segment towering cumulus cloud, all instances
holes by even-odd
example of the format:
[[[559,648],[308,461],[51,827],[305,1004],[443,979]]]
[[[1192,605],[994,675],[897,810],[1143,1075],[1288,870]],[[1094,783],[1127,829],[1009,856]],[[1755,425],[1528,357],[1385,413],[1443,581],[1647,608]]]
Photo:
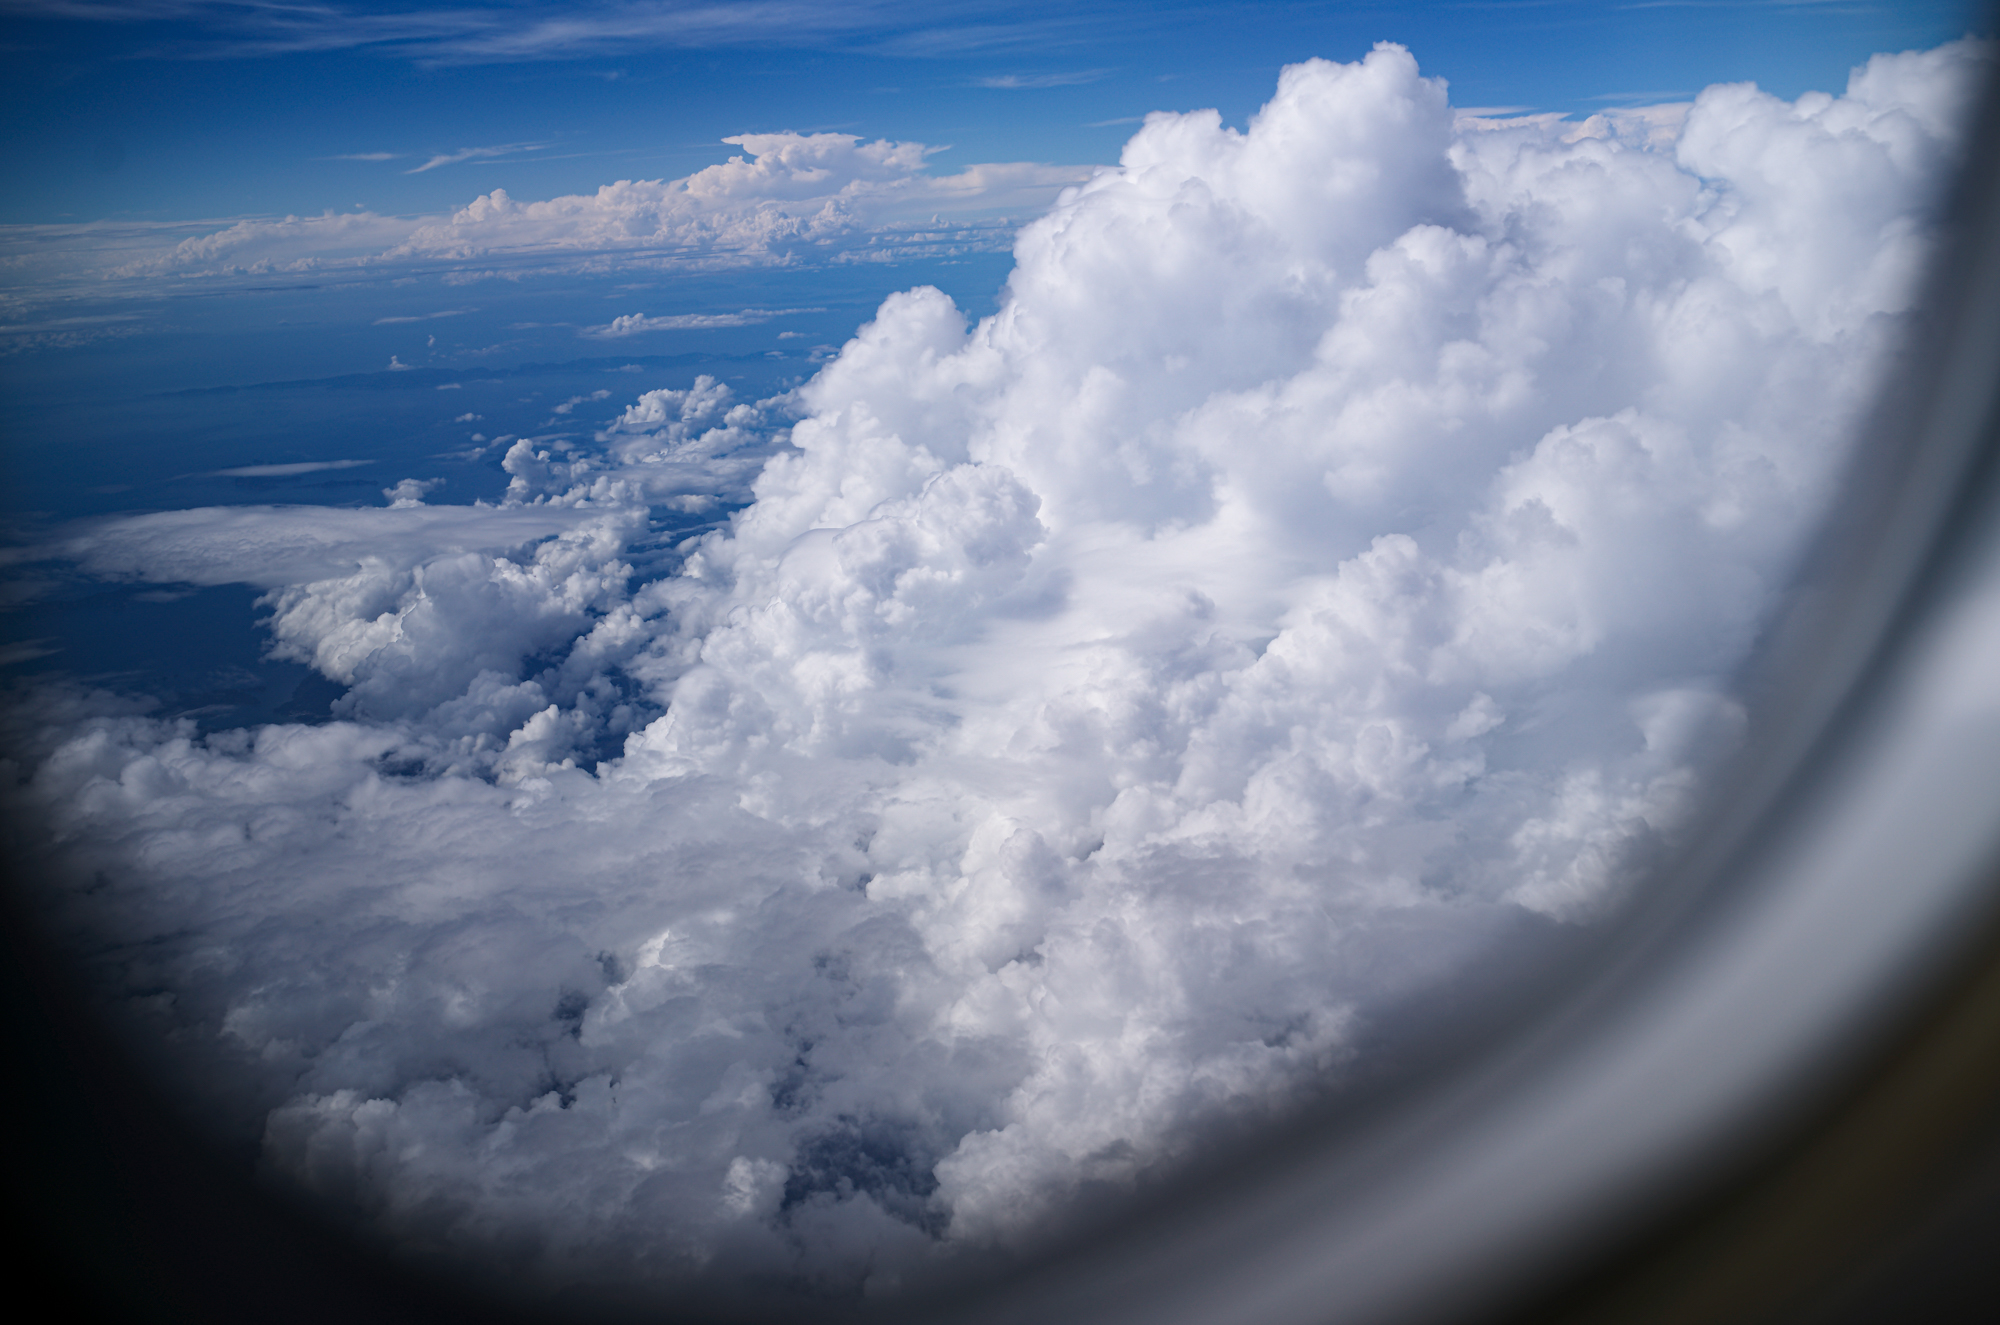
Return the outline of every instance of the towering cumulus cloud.
[[[741,402],[715,382],[645,394],[591,446],[560,453],[516,443],[502,507],[428,508],[412,483],[372,511],[186,511],[90,526],[60,549],[101,574],[263,585],[275,649],[349,687],[331,722],[209,734],[76,698],[24,744],[22,798],[45,823],[70,922],[171,1050],[188,1092],[259,1140],[263,1163],[422,1254],[494,1257],[539,1286],[708,1274],[872,1290],[950,1247],[1012,1245],[1082,1188],[1116,1187],[1186,1152],[1207,1121],[1251,1118],[1348,1062],[1372,1018],[1522,924],[1583,923],[1664,843],[1741,717],[1721,687],[1772,604],[1904,308],[1980,47],[1875,58],[1837,99],[1714,86],[1689,107],[1585,121],[1461,119],[1403,49],[1293,66],[1245,132],[1208,113],[1151,115],[1121,158],[1022,231],[1001,311],[974,326],[935,289],[896,294],[815,379],[787,398]],[[654,515],[738,506],[725,528],[672,549]]]

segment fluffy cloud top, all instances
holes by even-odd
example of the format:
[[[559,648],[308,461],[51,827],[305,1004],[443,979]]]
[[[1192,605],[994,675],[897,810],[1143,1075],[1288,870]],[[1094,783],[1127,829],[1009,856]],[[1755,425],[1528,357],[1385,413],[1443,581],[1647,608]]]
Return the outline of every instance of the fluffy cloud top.
[[[1293,66],[1245,132],[1208,113],[1151,115],[1121,157],[1021,232],[1002,309],[974,326],[935,289],[896,294],[815,379],[788,398],[744,403],[716,382],[646,394],[586,448],[513,447],[504,507],[319,511],[280,538],[270,511],[185,512],[90,528],[66,549],[99,572],[263,584],[276,649],[349,686],[332,723],[216,734],[78,700],[24,741],[22,785],[106,975],[174,1035],[187,1085],[261,1137],[263,1162],[418,1253],[500,1261],[526,1284],[755,1278],[840,1292],[877,1290],[955,1248],[1017,1245],[1079,1188],[1119,1184],[1186,1151],[1206,1120],[1253,1117],[1347,1061],[1360,1026],[1527,917],[1568,924],[1597,915],[1676,830],[1703,766],[1741,726],[1724,683],[1767,615],[1904,309],[1980,47],[1875,58],[1838,98],[1715,86],[1680,112],[1568,122],[1459,117],[1402,48]],[[748,156],[682,181],[523,206],[496,194],[404,241],[412,252],[529,244],[668,244],[746,224],[775,247],[917,180],[921,149],[824,136],[742,140]],[[726,528],[664,548],[655,515],[741,501]]]

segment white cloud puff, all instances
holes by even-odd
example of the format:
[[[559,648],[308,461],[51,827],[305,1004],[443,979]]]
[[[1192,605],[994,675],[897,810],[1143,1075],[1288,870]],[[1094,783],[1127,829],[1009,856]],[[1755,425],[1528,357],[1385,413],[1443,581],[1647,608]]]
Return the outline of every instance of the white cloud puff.
[[[1704,764],[1741,726],[1724,684],[1766,616],[1905,306],[1980,47],[1875,58],[1838,98],[1710,87],[1686,110],[1566,121],[1458,116],[1402,48],[1293,66],[1245,131],[1208,112],[1149,116],[1121,158],[1022,231],[1001,311],[973,326],[935,289],[896,294],[814,380],[785,398],[745,403],[714,381],[646,394],[586,447],[512,446],[504,507],[436,508],[400,485],[376,512],[179,512],[90,527],[62,547],[100,573],[263,584],[276,648],[349,687],[334,722],[197,736],[191,725],[72,706],[32,739],[18,792],[50,826],[49,861],[81,881],[68,912],[133,995],[167,988],[189,1078],[261,1131],[264,1162],[420,1253],[505,1257],[524,1284],[751,1275],[846,1292],[960,1246],[1015,1245],[1081,1186],[1119,1183],[1186,1150],[1204,1119],[1252,1116],[1349,1059],[1359,1027],[1526,917],[1591,918],[1676,830]],[[688,181],[528,206],[495,195],[409,240],[413,251],[696,234],[718,199],[842,199],[769,221],[773,237],[840,225],[846,201],[913,180],[921,150],[825,135],[765,143]],[[672,547],[657,520],[735,506],[727,525]]]

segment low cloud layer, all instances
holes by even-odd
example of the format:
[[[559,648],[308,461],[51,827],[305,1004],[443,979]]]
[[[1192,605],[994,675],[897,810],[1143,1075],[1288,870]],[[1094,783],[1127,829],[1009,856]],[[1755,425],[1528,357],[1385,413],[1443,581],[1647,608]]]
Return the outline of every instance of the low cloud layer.
[[[274,650],[348,687],[332,722],[210,734],[98,697],[43,697],[19,786],[105,976],[174,1039],[189,1089],[261,1139],[262,1162],[421,1254],[497,1259],[529,1285],[741,1276],[872,1291],[954,1247],[1016,1246],[1080,1189],[1119,1185],[1183,1152],[1206,1120],[1253,1117],[1346,1063],[1369,1019],[1521,924],[1588,921],[1662,848],[1743,717],[1725,691],[1838,473],[1847,436],[1906,308],[1980,47],[1875,58],[1838,97],[1710,87],[1689,108],[1570,121],[1457,115],[1402,48],[1293,66],[1245,132],[1206,112],[1150,115],[1121,157],[1022,231],[1001,311],[974,325],[935,289],[896,294],[815,379],[787,397],[744,402],[716,381],[644,394],[587,446],[512,445],[504,505],[430,508],[414,484],[378,510],[190,510],[89,526],[53,549],[100,575],[263,586]],[[724,223],[803,234],[841,214],[791,204],[920,188],[921,148],[823,136],[742,139],[744,158],[680,182],[525,205],[496,194],[396,241],[414,253],[528,245],[695,242]],[[725,527],[678,546],[660,521],[742,504]]]

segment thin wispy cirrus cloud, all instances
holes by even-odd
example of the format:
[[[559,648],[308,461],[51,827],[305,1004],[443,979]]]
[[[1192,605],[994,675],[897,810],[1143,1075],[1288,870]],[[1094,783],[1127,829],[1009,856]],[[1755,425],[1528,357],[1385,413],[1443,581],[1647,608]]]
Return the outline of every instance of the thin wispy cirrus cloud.
[[[374,319],[372,324],[377,326],[406,324],[464,316],[477,310],[471,309],[447,309],[426,314],[408,315],[392,315]]]
[[[247,59],[297,53],[367,50],[429,66],[581,59],[629,53],[636,48],[675,49],[842,43],[876,46],[906,54],[956,52],[1046,44],[1056,33],[1090,19],[1074,14],[1058,19],[1021,16],[1017,6],[996,3],[959,5],[955,25],[937,25],[933,7],[908,0],[820,4],[783,0],[640,0],[617,3],[465,5],[386,12],[336,4],[240,4],[210,0],[0,0],[0,12],[129,26],[176,25],[189,28],[146,46],[145,54],[168,59]]]
[[[289,477],[324,471],[331,471],[368,466],[378,462],[365,459],[340,459],[336,460],[295,462],[240,466],[210,471],[210,476],[256,478]]]
[[[1727,678],[1769,617],[1910,306],[1969,93],[1992,51],[1969,41],[1870,60],[1838,94],[1785,100],[1740,83],[1707,87],[1688,105],[1590,115],[1463,115],[1403,47],[1286,67],[1265,107],[1240,130],[1212,110],[1150,115],[1112,167],[1076,179],[1017,233],[999,310],[977,320],[928,285],[890,295],[813,379],[758,397],[713,374],[639,393],[602,424],[539,437],[502,437],[503,499],[435,505],[424,479],[385,486],[380,507],[204,507],[79,521],[25,552],[111,582],[255,587],[271,651],[342,689],[329,720],[210,733],[122,698],[52,687],[18,753],[20,822],[42,825],[64,922],[106,957],[104,980],[180,1047],[188,1097],[224,1101],[264,1167],[416,1255],[549,1295],[596,1285],[785,1283],[859,1298],[949,1254],[1031,1247],[1075,1196],[1140,1187],[1226,1124],[1256,1123],[1353,1065],[1377,1019],[1497,943],[1591,923],[1683,832],[1703,774],[1745,731]],[[521,204],[497,191],[404,230],[395,250],[484,263],[499,251],[719,252],[832,242],[871,211],[1045,176],[931,177],[917,143],[743,134],[738,159],[682,179]],[[155,272],[291,253],[245,231]]]
[[[976,86],[1004,90],[1032,90],[1083,85],[1099,81],[1112,71],[1103,69],[996,75],[975,79]]]
[[[550,144],[543,143],[524,142],[498,145],[463,148],[450,152],[433,155],[428,160],[402,173],[419,174],[442,167],[472,161],[517,159],[526,154],[544,151]]]

